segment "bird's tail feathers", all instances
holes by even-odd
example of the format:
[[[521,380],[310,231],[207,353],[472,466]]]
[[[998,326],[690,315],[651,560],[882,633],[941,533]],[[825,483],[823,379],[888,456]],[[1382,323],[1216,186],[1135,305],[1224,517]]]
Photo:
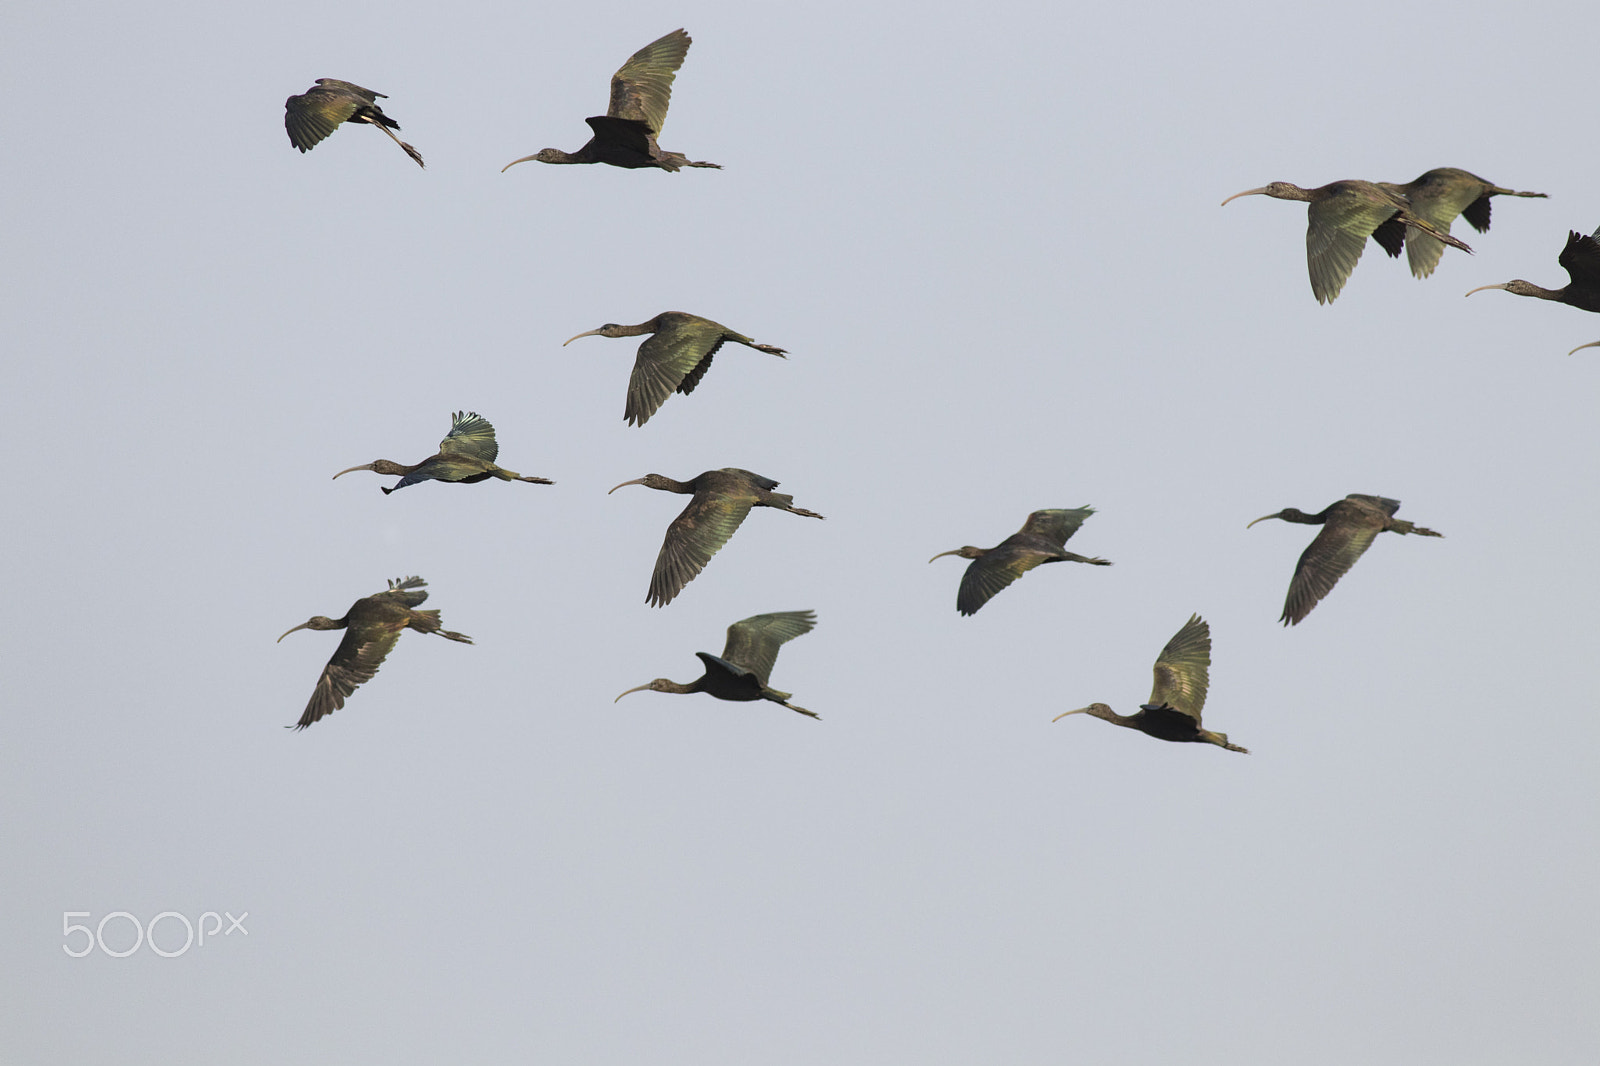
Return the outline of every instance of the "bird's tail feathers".
[[[380,129],[405,151],[407,155],[421,167],[426,168],[422,155],[414,147],[398,138],[386,125],[379,123],[374,123],[375,127]]]
[[[1430,222],[1407,214],[1402,220],[1406,225],[1423,231],[1446,244],[1472,254],[1472,250],[1469,245],[1439,228]]]

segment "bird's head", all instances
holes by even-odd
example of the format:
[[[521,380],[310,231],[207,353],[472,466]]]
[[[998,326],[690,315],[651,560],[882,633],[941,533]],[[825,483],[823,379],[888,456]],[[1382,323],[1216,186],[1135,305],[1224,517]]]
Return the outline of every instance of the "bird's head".
[[[567,161],[567,153],[555,148],[546,148],[532,155],[514,160],[502,168],[502,174],[511,167],[520,163],[530,161],[537,161],[547,163],[562,163]]]
[[[1271,519],[1279,519],[1289,522],[1296,522],[1304,524],[1315,524],[1314,518],[1297,508],[1289,507],[1275,513],[1263,516],[1247,524],[1247,529],[1259,522]]]
[[[647,690],[651,691],[666,692],[674,691],[678,687],[675,682],[664,678],[657,678],[646,684],[629,689],[619,695],[613,702],[618,702],[622,697],[632,693]]]
[[[642,485],[656,489],[670,489],[673,484],[670,480],[659,474],[652,473],[639,478],[621,483],[608,490],[608,494],[614,493],[617,489],[631,485]]]
[[[1300,199],[1301,190],[1291,183],[1283,182],[1273,182],[1265,186],[1244,191],[1233,195],[1222,201],[1222,207],[1236,198],[1252,195],[1266,195],[1273,198],[1290,199]]]
[[[1464,295],[1469,296],[1477,292],[1492,289],[1504,290],[1517,295],[1526,296],[1538,296],[1542,289],[1523,279],[1515,279],[1504,283],[1481,286],[1469,291]]]
[[[987,549],[968,545],[957,549],[940,553],[929,559],[930,563],[938,558],[950,555],[956,555],[968,559],[976,559],[987,553]]]
[[[590,336],[617,337],[622,335],[621,331],[624,327],[614,323],[607,323],[598,328],[575,335],[563,343],[563,347],[577,339]]]
[[[385,460],[376,460],[370,463],[348,468],[333,475],[333,480],[346,473],[358,471],[371,471],[381,474],[402,474],[407,472],[395,463]]]
[[[296,626],[287,631],[278,638],[278,642],[291,633],[303,629],[320,630],[330,630],[342,628],[345,623],[331,619],[325,616],[314,616],[306,622]]]
[[[1056,716],[1052,721],[1058,721],[1062,718],[1073,714],[1086,713],[1098,717],[1108,717],[1114,713],[1108,705],[1096,702],[1087,707],[1068,711]]]

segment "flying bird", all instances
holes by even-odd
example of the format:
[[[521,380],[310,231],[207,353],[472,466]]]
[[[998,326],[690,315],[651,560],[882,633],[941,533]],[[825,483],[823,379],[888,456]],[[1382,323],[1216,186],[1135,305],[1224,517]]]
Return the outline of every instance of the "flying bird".
[[[624,168],[656,168],[675,172],[684,166],[721,169],[720,164],[690,161],[685,155],[660,149],[657,143],[669,105],[673,80],[693,40],[680,28],[639,49],[612,77],[610,100],[606,115],[586,119],[594,134],[589,141],[574,154],[550,147],[508,163],[502,171],[527,160],[555,164],[585,164],[602,163]]]
[[[415,465],[407,466],[383,459],[344,470],[334,475],[334,479],[348,472],[367,470],[386,475],[404,475],[394,486],[381,488],[385,494],[430,479],[449,482],[476,483],[493,477],[501,480],[553,485],[551,480],[539,477],[525,476],[495,465],[498,449],[493,425],[475,412],[455,412],[452,417],[452,428],[439,445],[439,452]]]
[[[610,492],[629,485],[639,485],[680,494],[693,494],[692,500],[670,524],[652,574],[646,602],[654,606],[666,606],[701,571],[713,555],[725,545],[754,506],[771,507],[806,517],[825,518],[820,514],[793,506],[793,496],[770,491],[780,483],[741,468],[725,468],[705,472],[684,483],[654,473],[615,486]]]
[[[413,576],[388,581],[388,590],[357,600],[342,619],[315,616],[281,635],[277,641],[300,629],[325,630],[346,629],[345,635],[323,671],[303,715],[293,728],[300,731],[341,707],[356,688],[373,677],[406,627],[422,633],[435,633],[451,641],[472,643],[470,636],[442,629],[439,610],[413,610],[427,599],[424,579]]]
[[[1546,289],[1521,279],[1517,279],[1501,284],[1481,286],[1469,291],[1466,295],[1489,289],[1502,289],[1517,295],[1533,297],[1567,304],[1585,311],[1600,312],[1600,228],[1588,236],[1570,230],[1567,242],[1558,258],[1558,262],[1569,274],[1569,284],[1559,289]]]
[[[1404,195],[1376,183],[1358,180],[1346,180],[1307,190],[1283,181],[1229,196],[1222,205],[1244,196],[1260,194],[1279,199],[1308,202],[1307,259],[1311,285],[1319,303],[1330,303],[1336,298],[1360,258],[1367,238],[1393,217],[1403,226],[1422,230],[1438,240],[1470,253],[1472,248],[1425,219],[1414,214]],[[1399,254],[1397,244],[1390,254]]]
[[[612,338],[652,335],[639,346],[629,385],[625,408],[625,422],[642,426],[675,391],[686,395],[692,392],[708,369],[713,357],[726,341],[732,341],[775,356],[786,358],[785,349],[757,343],[752,339],[706,318],[682,312],[668,311],[638,325],[606,324],[568,339],[563,346],[583,337],[596,336]]]
[[[399,124],[385,114],[376,100],[387,96],[339,79],[319,78],[305,94],[289,96],[285,103],[285,125],[291,143],[303,154],[331,134],[344,121],[368,122],[393,139],[420,168],[425,166],[422,156],[414,147],[396,137],[392,130],[400,129]]]
[[[970,545],[940,553],[928,561],[952,554],[973,560],[964,573],[958,590],[957,609],[963,615],[973,615],[992,597],[1032,568],[1045,563],[1071,561],[1103,566],[1112,565],[1109,560],[1078,555],[1064,550],[1064,544],[1094,511],[1090,506],[1074,509],[1047,509],[1033,512],[1020,530],[992,548],[986,549]]]
[[[705,692],[719,699],[734,701],[768,700],[817,720],[820,716],[807,709],[788,703],[791,694],[770,688],[768,679],[780,647],[786,642],[812,630],[815,624],[815,612],[805,610],[762,614],[743,619],[729,626],[725,648],[721,657],[704,652],[695,653],[705,664],[705,673],[695,681],[685,684],[659,678],[621,693],[614,702],[631,693],[646,690],[683,694]]]
[[[1378,183],[1382,188],[1400,193],[1408,200],[1413,215],[1449,234],[1452,221],[1460,214],[1479,233],[1487,232],[1490,226],[1491,198],[1495,195],[1546,198],[1548,194],[1517,191],[1500,187],[1464,170],[1449,167],[1432,169],[1407,184]],[[1445,249],[1440,241],[1420,228],[1406,226],[1397,216],[1392,216],[1374,231],[1373,237],[1392,256],[1398,256],[1403,241],[1411,271],[1415,277],[1424,278],[1433,273]]]
[[[1288,508],[1252,521],[1247,528],[1261,521],[1275,518],[1294,523],[1323,525],[1322,529],[1301,555],[1292,578],[1280,621],[1286,626],[1300,623],[1368,548],[1378,534],[1385,531],[1441,538],[1440,533],[1392,517],[1400,507],[1400,501],[1371,495],[1351,494],[1315,514],[1307,514],[1295,508]]]
[[[1120,726],[1136,729],[1154,738],[1175,742],[1203,742],[1241,753],[1248,753],[1247,749],[1230,743],[1226,735],[1201,728],[1201,714],[1207,695],[1211,643],[1208,623],[1193,614],[1186,624],[1168,641],[1154,665],[1154,686],[1148,703],[1141,706],[1139,713],[1131,716],[1118,715],[1107,704],[1097,703],[1056,716],[1055,721],[1072,714],[1085,713]]]

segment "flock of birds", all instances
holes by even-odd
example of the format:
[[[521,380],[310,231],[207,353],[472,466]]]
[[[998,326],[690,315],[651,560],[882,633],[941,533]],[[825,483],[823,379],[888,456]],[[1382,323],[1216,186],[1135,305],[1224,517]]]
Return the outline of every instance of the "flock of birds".
[[[1371,236],[1393,258],[1404,249],[1415,277],[1431,275],[1447,246],[1472,251],[1449,231],[1458,214],[1480,232],[1488,230],[1492,196],[1545,197],[1503,188],[1457,168],[1438,168],[1405,185],[1350,180],[1306,190],[1280,181],[1227,198],[1259,194],[1308,203],[1307,261],[1313,293],[1321,304],[1336,299]],[[613,75],[607,113],[587,119],[593,135],[576,153],[547,148],[509,163],[593,164],[676,171],[683,167],[719,168],[658,146],[675,75],[692,41],[681,28],[641,48]],[[692,497],[668,528],[650,579],[646,603],[664,607],[695,579],[756,506],[822,519],[776,489],[779,482],[747,470],[724,467],[682,482],[654,473],[615,486],[639,485]],[[390,580],[387,589],[356,601],[341,619],[316,616],[291,630],[346,630],[294,729],[303,729],[343,706],[356,687],[371,679],[406,628],[469,644],[472,638],[442,628],[438,610],[417,610],[427,597],[421,577]],[[635,326],[609,323],[572,337],[646,337],[637,352],[626,395],[625,421],[642,427],[675,392],[692,393],[722,346],[730,341],[782,358],[787,353],[697,315],[669,310]],[[1395,518],[1399,500],[1353,493],[1312,515],[1290,507],[1261,518],[1323,527],[1299,557],[1279,621],[1300,624],[1382,532],[1438,537],[1442,534]],[[1056,716],[1084,713],[1165,741],[1207,743],[1244,753],[1223,734],[1202,728],[1201,713],[1207,695],[1211,640],[1208,623],[1194,614],[1166,644],[1155,662],[1153,693],[1137,714],[1123,717],[1101,702]],[[768,682],[781,645],[815,628],[815,614],[809,610],[758,614],[730,624],[721,656],[698,651],[704,674],[688,684],[661,678],[623,692],[705,693],[731,701],[765,700],[817,719]],[[969,616],[1035,566],[1068,561],[1108,567],[1110,560],[1067,552],[1065,544],[1095,511],[1086,507],[1034,511],[1018,531],[990,549],[968,545],[942,553],[970,560],[959,584],[956,608]],[[427,480],[473,483],[494,479],[552,485],[552,481],[500,468],[494,426],[475,412],[457,412],[436,454],[410,466],[382,459],[341,471],[333,477],[360,470],[401,477],[386,493]],[[306,153],[344,122],[366,122],[389,136],[421,167],[422,154],[394,134],[400,127],[376,102],[385,95],[342,80],[322,78],[307,92],[287,99],[285,127],[294,147]],[[1551,291],[1519,279],[1490,287],[1600,312],[1600,231],[1591,236],[1571,232],[1558,260],[1571,276],[1568,286]]]

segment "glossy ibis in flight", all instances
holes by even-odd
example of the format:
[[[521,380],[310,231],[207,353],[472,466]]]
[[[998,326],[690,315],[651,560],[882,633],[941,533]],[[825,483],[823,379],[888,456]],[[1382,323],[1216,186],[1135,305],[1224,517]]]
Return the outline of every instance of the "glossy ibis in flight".
[[[610,100],[606,115],[586,119],[594,134],[575,154],[550,147],[507,164],[502,172],[521,162],[532,161],[555,164],[585,164],[602,163],[625,168],[657,168],[675,172],[684,166],[721,169],[719,164],[691,161],[683,154],[660,149],[657,142],[669,106],[672,84],[693,40],[680,28],[639,49],[612,77]]]
[[[280,639],[299,629],[323,630],[346,629],[346,633],[322,673],[303,715],[293,728],[299,731],[343,706],[356,687],[372,678],[406,627],[422,633],[435,633],[452,641],[472,643],[471,637],[442,629],[438,610],[415,610],[427,597],[424,579],[415,576],[388,581],[388,590],[357,600],[342,619],[316,616],[284,633]]]
[[[754,506],[771,507],[806,517],[825,518],[820,514],[793,506],[793,496],[770,491],[780,483],[741,468],[725,468],[705,472],[684,483],[654,473],[615,486],[610,492],[629,485],[639,485],[680,494],[693,494],[692,500],[670,524],[652,574],[646,602],[654,606],[666,606],[701,571],[713,555],[725,545]]]
[[[382,459],[341,471],[334,478],[353,471],[369,470],[385,475],[404,475],[394,486],[381,488],[385,494],[430,479],[449,482],[476,483],[493,477],[501,480],[553,485],[550,479],[522,475],[495,465],[498,449],[493,425],[475,412],[455,412],[452,417],[452,428],[440,443],[439,452],[417,464],[408,466]]]
[[[625,408],[625,422],[642,426],[675,391],[686,395],[692,392],[708,369],[713,357],[725,342],[732,341],[775,356],[786,358],[785,349],[759,343],[714,321],[684,312],[668,311],[637,325],[606,324],[568,339],[563,346],[583,337],[596,336],[612,338],[652,335],[639,346],[629,384]]]
[[[1261,521],[1275,518],[1294,523],[1323,525],[1322,529],[1301,555],[1292,578],[1280,621],[1285,625],[1294,625],[1302,621],[1369,547],[1376,536],[1383,531],[1437,537],[1443,534],[1393,518],[1401,501],[1371,495],[1351,494],[1315,514],[1307,514],[1295,508],[1288,508],[1252,521],[1247,528]]]
[[[422,156],[414,147],[398,138],[392,131],[400,128],[398,123],[386,115],[376,101],[385,95],[339,79],[319,78],[306,93],[287,97],[285,124],[290,141],[301,153],[305,153],[331,134],[344,121],[368,122],[393,139],[420,168],[425,166]]]
[[[1071,561],[1106,566],[1111,561],[1096,557],[1086,557],[1064,550],[1064,544],[1094,511],[1090,506],[1074,509],[1046,509],[1033,512],[1020,530],[991,549],[967,546],[937,554],[928,561],[953,554],[972,561],[964,573],[958,590],[957,609],[963,615],[973,615],[991,598],[1030,569],[1045,563]]]
[[[1085,713],[1120,726],[1136,729],[1154,738],[1175,742],[1203,742],[1241,753],[1248,753],[1247,749],[1230,743],[1226,735],[1201,728],[1201,714],[1207,695],[1211,643],[1208,623],[1193,614],[1186,624],[1168,641],[1154,665],[1154,686],[1148,703],[1132,716],[1120,716],[1106,704],[1097,703],[1056,716],[1055,721],[1072,714]]]
[[[1384,188],[1397,191],[1409,201],[1411,213],[1448,234],[1454,219],[1461,214],[1478,233],[1487,232],[1490,226],[1491,198],[1495,195],[1546,198],[1548,194],[1517,191],[1500,187],[1464,170],[1446,167],[1433,169],[1407,184],[1378,183]],[[1398,217],[1392,216],[1374,231],[1373,237],[1392,256],[1398,256],[1403,241],[1411,271],[1415,277],[1424,278],[1433,273],[1445,249],[1440,241],[1420,228],[1406,226]]]
[[[768,700],[817,720],[820,716],[807,709],[788,703],[791,694],[770,688],[768,679],[781,645],[814,629],[815,612],[806,610],[760,614],[729,625],[725,649],[720,657],[704,652],[695,653],[705,664],[705,673],[695,681],[684,684],[661,678],[623,692],[614,702],[631,693],[646,690],[683,694],[705,692],[719,699],[734,701]]]
[[[1375,182],[1346,180],[1307,190],[1287,182],[1275,182],[1228,197],[1222,205],[1243,196],[1260,194],[1279,199],[1308,202],[1307,261],[1312,288],[1319,303],[1330,303],[1336,298],[1360,258],[1367,238],[1393,217],[1403,226],[1422,230],[1442,242],[1471,253],[1470,247],[1426,219],[1414,215],[1404,196]],[[1399,254],[1397,244],[1391,254]]]

